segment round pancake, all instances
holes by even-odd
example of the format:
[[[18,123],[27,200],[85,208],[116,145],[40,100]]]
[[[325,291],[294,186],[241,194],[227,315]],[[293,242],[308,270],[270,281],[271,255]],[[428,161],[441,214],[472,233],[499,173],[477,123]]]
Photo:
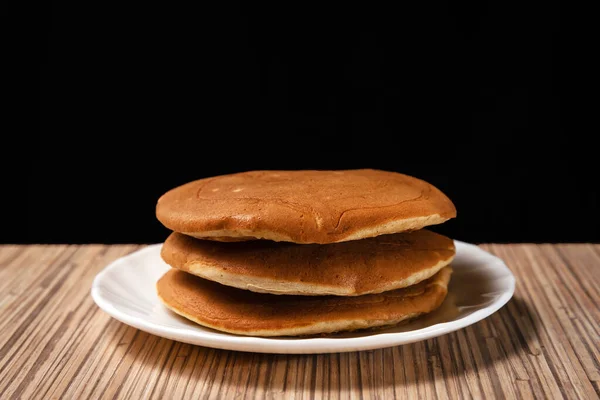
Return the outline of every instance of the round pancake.
[[[289,336],[308,335],[389,326],[434,310],[440,306],[447,294],[447,287],[451,273],[451,267],[445,267],[431,278],[409,287],[377,294],[351,297],[327,296],[279,296],[248,291],[226,286],[206,280],[176,269],[171,269],[157,283],[158,296],[167,307],[176,313],[201,325],[218,330],[241,335],[264,336]]]
[[[439,190],[425,181],[399,173],[368,169],[356,170],[324,171],[252,171],[196,180],[172,189],[160,197],[156,206],[156,217],[165,226],[171,230],[199,238],[227,241],[246,239],[265,239],[301,243],[314,243],[325,244],[360,239],[380,235],[420,229],[426,226],[442,223],[456,216],[456,210],[450,199]]]
[[[161,255],[164,261],[173,267],[221,284],[262,293],[303,295],[328,295],[351,296],[382,292],[409,286],[428,278],[450,263],[455,255],[454,241],[445,236],[423,229],[417,231],[386,235],[360,240],[325,245],[284,243],[263,240],[232,243],[224,243],[198,239],[177,233],[172,233],[162,246]]]

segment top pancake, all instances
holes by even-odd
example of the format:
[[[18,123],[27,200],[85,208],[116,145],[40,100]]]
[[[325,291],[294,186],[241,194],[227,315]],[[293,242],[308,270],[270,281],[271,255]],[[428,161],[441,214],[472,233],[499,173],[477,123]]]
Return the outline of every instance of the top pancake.
[[[310,243],[324,244],[361,239],[380,235],[420,229],[426,226],[441,223],[456,216],[456,210],[450,199],[434,186],[422,180],[399,173],[368,169],[356,170],[324,171],[253,171],[219,176],[197,180],[172,189],[160,197],[156,206],[156,216],[161,223],[171,230],[199,238],[227,241],[251,239],[265,239],[305,244]]]

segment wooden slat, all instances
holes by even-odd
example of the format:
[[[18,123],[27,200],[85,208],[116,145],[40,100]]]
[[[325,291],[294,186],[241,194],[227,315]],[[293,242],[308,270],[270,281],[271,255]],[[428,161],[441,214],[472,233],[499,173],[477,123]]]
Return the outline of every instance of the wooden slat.
[[[88,293],[96,273],[111,261],[138,248],[134,245],[62,245],[0,245],[0,398],[46,399],[51,398],[190,398],[285,398],[308,399],[428,398],[441,399],[520,398],[600,398],[600,244],[488,244],[481,246],[502,258],[518,277],[515,297],[501,310],[479,323],[441,337],[408,345],[362,352],[312,355],[275,355],[217,350],[175,342],[142,332],[116,321],[97,308]]]

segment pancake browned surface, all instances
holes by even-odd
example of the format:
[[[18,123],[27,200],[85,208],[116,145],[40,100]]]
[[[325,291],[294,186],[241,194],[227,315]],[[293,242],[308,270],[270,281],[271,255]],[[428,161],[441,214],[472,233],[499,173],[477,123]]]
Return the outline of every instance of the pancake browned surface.
[[[229,241],[233,240],[258,238],[299,243],[333,243],[413,230],[440,223],[456,216],[456,210],[450,199],[434,186],[422,180],[399,173],[368,169],[356,170],[328,171],[252,171],[197,180],[172,189],[159,198],[156,208],[156,217],[169,229],[195,237]]]
[[[451,273],[451,267],[445,267],[429,279],[412,286],[382,293],[351,297],[329,296],[282,296],[252,292],[223,285],[203,279],[176,269],[169,270],[157,283],[157,291],[162,302],[173,311],[201,325],[222,331],[242,335],[265,336],[294,336],[362,329],[392,325],[434,310],[440,306],[446,296]]]
[[[445,236],[423,229],[417,231],[386,235],[366,239],[326,245],[285,243],[269,241],[252,241],[233,243],[224,243],[197,239],[178,233],[172,233],[162,247],[161,256],[172,267],[230,286],[264,293],[310,295],[334,295],[351,296],[382,292],[412,285],[430,277],[452,261],[455,254],[454,242]]]

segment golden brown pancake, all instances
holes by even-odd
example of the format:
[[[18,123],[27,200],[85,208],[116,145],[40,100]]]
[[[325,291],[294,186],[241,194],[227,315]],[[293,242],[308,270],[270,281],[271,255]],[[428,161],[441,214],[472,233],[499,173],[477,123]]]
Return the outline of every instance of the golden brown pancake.
[[[383,292],[412,285],[430,277],[452,261],[455,254],[454,242],[445,236],[423,229],[417,231],[386,235],[360,240],[325,245],[284,243],[263,240],[232,243],[224,243],[198,239],[173,232],[162,245],[161,256],[170,266],[225,285],[263,293],[305,295],[329,295],[352,296]]]
[[[161,223],[171,230],[199,238],[227,241],[256,238],[299,243],[314,243],[325,244],[366,238],[380,235],[420,229],[426,226],[442,223],[456,216],[456,210],[450,199],[434,186],[422,180],[399,173],[368,169],[356,170],[324,171],[255,171],[219,176],[197,180],[172,189],[159,198],[156,208],[156,216]]]
[[[157,289],[160,299],[169,309],[198,324],[221,331],[242,335],[263,336],[290,336],[305,335],[371,328],[392,325],[434,310],[440,306],[446,296],[451,273],[451,267],[445,267],[429,279],[412,286],[382,293],[351,297],[329,296],[281,296],[253,292],[226,286],[206,280],[176,269],[169,270],[157,283]]]

